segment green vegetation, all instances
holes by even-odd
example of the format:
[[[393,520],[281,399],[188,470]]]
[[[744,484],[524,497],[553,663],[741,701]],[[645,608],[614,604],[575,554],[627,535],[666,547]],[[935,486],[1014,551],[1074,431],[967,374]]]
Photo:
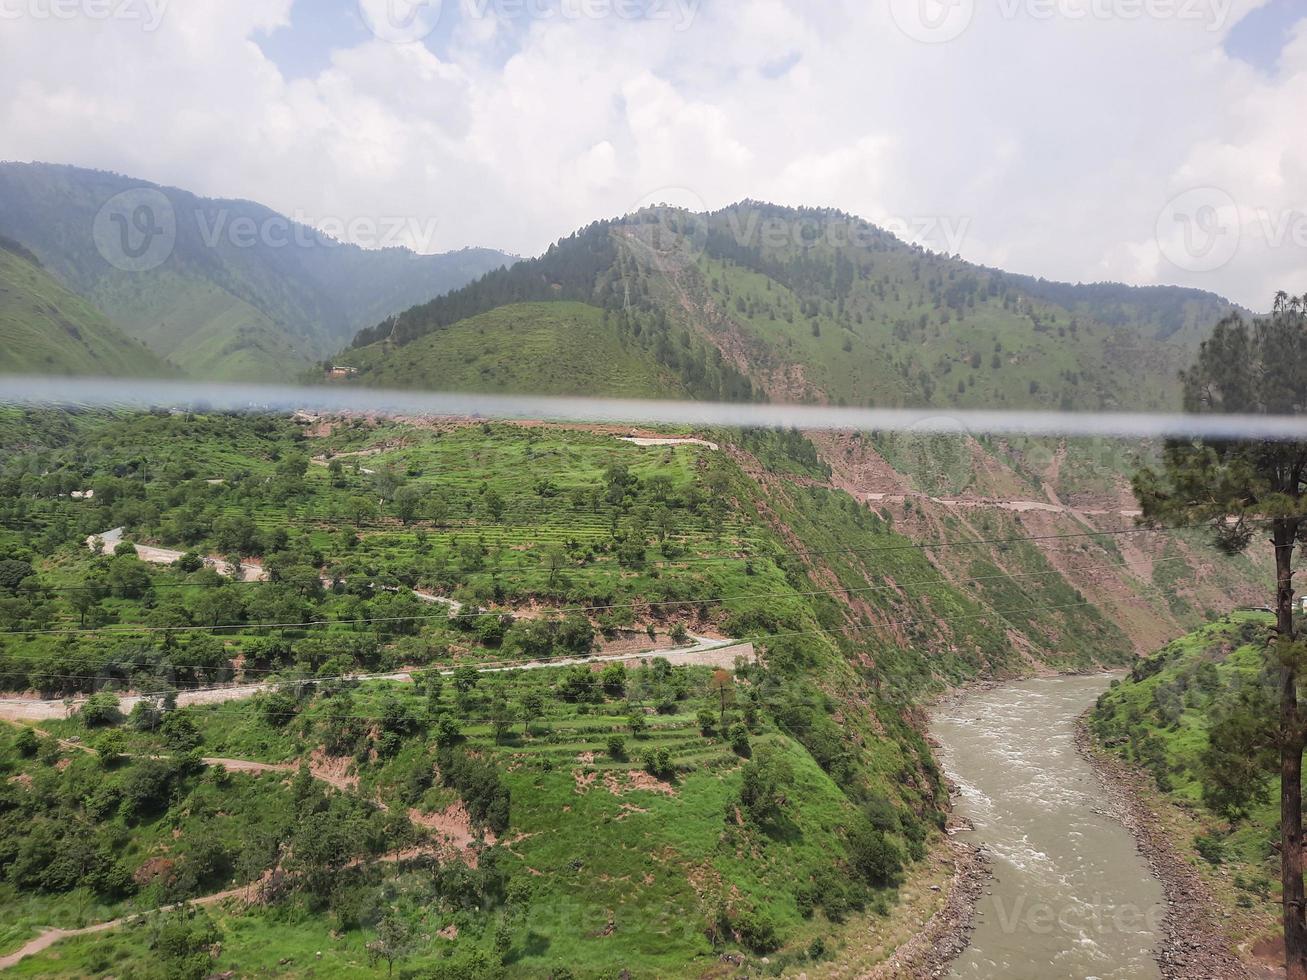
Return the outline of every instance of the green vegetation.
[[[595,223],[564,240],[539,259],[524,262],[360,332],[348,357],[366,365],[372,376],[440,387],[460,378],[459,363],[440,356],[446,338],[455,352],[478,319],[491,311],[550,301],[586,304],[606,311],[602,349],[647,350],[692,396],[739,400],[761,396],[849,404],[1067,408],[1168,408],[1176,389],[1168,380],[1189,357],[1209,324],[1231,309],[1217,297],[1192,290],[1062,285],[1013,276],[921,250],[857,219],[832,211],[784,208],[747,202],[706,216],[655,209],[616,221]],[[495,375],[504,390],[539,390],[538,366]],[[589,364],[568,393],[590,393],[585,383],[598,368]],[[409,367],[415,354],[425,372]]]
[[[128,337],[86,302],[75,296],[43,270],[36,258],[12,241],[0,237],[0,373],[57,375],[70,374],[110,376],[166,376],[176,372],[140,344]]]
[[[317,962],[344,976],[396,964],[431,975],[536,976],[565,965],[578,972],[687,976],[729,954],[778,971],[841,953],[850,929],[865,931],[896,906],[897,881],[927,855],[945,803],[938,770],[910,712],[926,692],[976,676],[1024,670],[1009,636],[1020,630],[1026,652],[1068,666],[1127,657],[1129,641],[1064,582],[1033,547],[977,545],[966,588],[949,579],[882,514],[818,483],[830,472],[796,432],[709,433],[750,456],[686,445],[642,449],[602,433],[549,426],[285,419],[233,416],[0,413],[0,618],[0,681],[12,691],[83,697],[73,718],[40,723],[63,747],[30,732],[13,736],[12,773],[31,775],[41,797],[27,801],[25,779],[8,783],[24,814],[41,813],[70,834],[98,805],[75,774],[107,770],[116,785],[182,765],[147,833],[115,802],[127,890],[114,893],[82,873],[57,883],[15,878],[14,859],[2,861],[19,944],[43,924],[75,925],[154,906],[165,897],[136,883],[142,865],[160,858],[186,864],[171,830],[232,844],[218,872],[179,879],[167,898],[253,881],[279,884],[252,910],[237,903],[176,924],[179,958],[215,929],[223,950],[218,969],[310,971]],[[31,972],[143,969],[161,926],[141,922],[94,942],[74,937],[20,967]],[[671,649],[706,633],[755,640],[759,663],[696,665]],[[192,689],[231,682],[266,684],[249,700],[178,707]],[[993,540],[1023,534],[1015,514],[1004,526],[944,527],[948,536]],[[205,560],[261,567],[268,581],[231,582]],[[578,657],[583,665],[482,674],[477,667],[544,663]],[[95,555],[85,540],[121,526],[124,542]],[[171,549],[171,565],[142,561],[135,546]],[[636,650],[634,665],[583,662]],[[186,820],[224,813],[212,834]],[[403,671],[413,683],[350,678]],[[297,800],[315,799],[311,821]]]
[[[0,212],[6,217],[2,232],[34,253],[54,278],[108,316],[122,330],[192,376],[223,380],[283,381],[310,368],[339,349],[360,328],[445,291],[461,286],[506,262],[504,253],[471,249],[443,255],[418,255],[406,249],[348,245],[250,202],[203,199],[176,188],[153,188],[167,201],[177,228],[175,247],[165,263],[149,273],[121,272],[105,261],[92,238],[97,211],[116,194],[152,185],[120,175],[56,165],[0,163]],[[375,246],[388,245],[398,229],[377,221]],[[151,358],[141,353],[134,358],[135,374],[150,373]],[[84,373],[79,363],[70,362],[67,371]],[[82,318],[67,314],[67,319],[80,328]]]
[[[1302,772],[1307,733],[1300,679],[1307,664],[1307,645],[1300,639],[1295,621],[1295,556],[1307,533],[1307,441],[1287,439],[1168,440],[1160,469],[1144,469],[1135,480],[1135,490],[1148,523],[1179,522],[1209,525],[1214,543],[1227,554],[1243,554],[1263,532],[1268,536],[1275,565],[1274,607],[1277,633],[1267,652],[1267,665],[1276,672],[1278,697],[1245,706],[1220,722],[1209,766],[1215,786],[1213,798],[1226,813],[1236,814],[1258,798],[1267,779],[1276,774],[1280,782],[1283,932],[1288,977],[1307,978],[1307,889],[1304,885]],[[1238,313],[1219,322],[1183,379],[1185,411],[1233,416],[1293,417],[1307,414],[1307,298],[1278,294],[1270,316],[1247,323]]]
[[[349,352],[341,362],[360,368],[359,381],[375,387],[424,387],[466,392],[521,392],[550,395],[583,392],[594,396],[636,398],[675,397],[685,393],[675,375],[636,345],[623,344],[604,311],[581,303],[515,304],[484,313],[403,347],[402,356],[390,357],[387,345]]]
[[[1088,723],[1097,743],[1152,775],[1162,800],[1174,810],[1163,818],[1195,865],[1205,870],[1215,893],[1239,919],[1233,927],[1258,934],[1275,932],[1278,924],[1279,834],[1278,780],[1261,777],[1253,795],[1233,806],[1225,774],[1234,766],[1249,776],[1256,761],[1243,754],[1235,761],[1226,754],[1233,745],[1225,728],[1252,707],[1261,709],[1263,723],[1273,725],[1277,678],[1267,667],[1265,652],[1275,621],[1271,615],[1239,612],[1181,638],[1134,667],[1129,677],[1102,696]]]

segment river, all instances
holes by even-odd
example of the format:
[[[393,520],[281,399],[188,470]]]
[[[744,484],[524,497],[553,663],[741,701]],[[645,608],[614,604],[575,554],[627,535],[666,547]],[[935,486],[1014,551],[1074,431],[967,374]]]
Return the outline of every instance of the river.
[[[1111,815],[1104,788],[1074,745],[1074,722],[1110,684],[1109,676],[1040,678],[977,693],[937,712],[932,725],[945,771],[960,790],[956,811],[975,827],[963,836],[987,851],[995,877],[978,903],[972,943],[955,963],[950,976],[962,980],[1154,980],[1161,975],[1152,955],[1161,935],[1164,900],[1160,883],[1153,878],[1129,831]]]

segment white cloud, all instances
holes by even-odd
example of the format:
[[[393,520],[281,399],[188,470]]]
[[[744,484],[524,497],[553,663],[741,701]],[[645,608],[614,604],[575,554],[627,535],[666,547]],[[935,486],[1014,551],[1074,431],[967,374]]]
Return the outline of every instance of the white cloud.
[[[1237,0],[1224,26],[1169,17],[1034,17],[1044,7],[1026,0],[980,3],[962,36],[944,45],[915,42],[896,27],[886,3],[857,0],[704,0],[688,30],[676,30],[674,21],[563,17],[510,28],[497,18],[459,23],[438,55],[422,45],[371,40],[332,54],[327,68],[312,78],[287,81],[254,41],[289,20],[291,0],[187,0],[169,5],[155,33],[125,21],[10,19],[0,23],[0,158],[54,160],[113,169],[211,194],[254,198],[286,213],[339,218],[412,216],[437,227],[433,248],[483,244],[531,254],[593,218],[616,214],[670,187],[715,208],[745,196],[841,207],[874,220],[944,221],[967,230],[960,249],[966,258],[1049,277],[1183,283],[1213,289],[1260,309],[1275,289],[1307,290],[1307,249],[1294,240],[1293,208],[1307,213],[1307,134],[1296,122],[1307,99],[1307,30],[1299,30],[1272,78],[1224,56],[1223,31],[1262,0]],[[1241,246],[1229,262],[1207,272],[1178,267],[1155,241],[1159,216],[1176,196],[1197,186],[1222,189],[1238,206]]]

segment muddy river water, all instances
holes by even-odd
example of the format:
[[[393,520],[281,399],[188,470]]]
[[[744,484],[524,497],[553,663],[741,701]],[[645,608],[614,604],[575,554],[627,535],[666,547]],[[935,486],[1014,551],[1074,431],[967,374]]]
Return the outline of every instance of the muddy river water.
[[[1161,885],[1152,877],[1128,830],[1113,817],[1101,782],[1075,749],[1074,728],[1077,718],[1110,684],[1108,676],[1035,679],[974,694],[937,712],[931,728],[940,745],[944,769],[961,791],[956,810],[976,828],[963,836],[987,850],[994,876],[977,906],[976,929],[970,946],[955,963],[951,977],[967,980],[1149,980],[1160,975],[1152,954],[1159,940],[1164,905]]]

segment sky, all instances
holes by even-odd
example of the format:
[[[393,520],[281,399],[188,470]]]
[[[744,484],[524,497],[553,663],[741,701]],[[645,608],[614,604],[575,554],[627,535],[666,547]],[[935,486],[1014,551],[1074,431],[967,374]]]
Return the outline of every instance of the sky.
[[[1307,293],[1307,4],[1300,0],[0,0],[0,159],[53,161],[110,170],[212,196],[248,198],[320,227],[398,227],[401,240],[423,252],[485,245],[528,256],[593,220],[661,202],[711,210],[745,198],[848,210],[929,247],[987,265],[1063,280],[1183,284],[1208,289],[1263,311],[1277,290]]]

